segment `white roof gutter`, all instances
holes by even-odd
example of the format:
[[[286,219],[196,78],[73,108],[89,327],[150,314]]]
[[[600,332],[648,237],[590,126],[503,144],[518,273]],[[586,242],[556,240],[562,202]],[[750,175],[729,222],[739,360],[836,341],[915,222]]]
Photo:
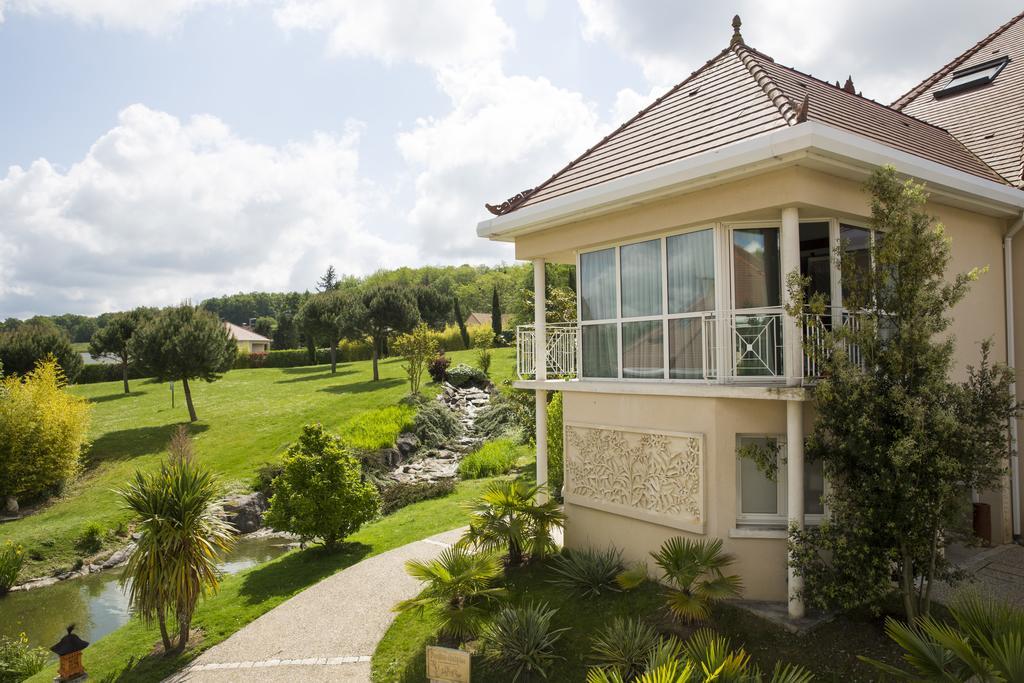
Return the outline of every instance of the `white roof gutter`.
[[[636,202],[687,190],[811,156],[867,168],[891,164],[900,172],[926,182],[932,192],[942,191],[994,205],[1008,212],[1019,213],[1024,207],[1024,190],[975,176],[899,150],[844,130],[814,120],[767,133],[714,150],[709,151],[521,208],[508,214],[484,220],[477,224],[477,235],[494,240],[513,240],[516,236],[578,220],[583,217],[612,211]]]

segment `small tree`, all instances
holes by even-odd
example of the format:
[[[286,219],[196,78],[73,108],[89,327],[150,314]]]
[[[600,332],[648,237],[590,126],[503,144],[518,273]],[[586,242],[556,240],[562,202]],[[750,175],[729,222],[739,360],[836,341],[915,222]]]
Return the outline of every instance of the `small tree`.
[[[324,274],[318,280],[316,286],[317,291],[322,293],[331,291],[336,289],[339,283],[334,265],[329,265]]]
[[[477,366],[485,375],[488,374],[492,359],[492,350],[494,339],[492,331],[485,328],[474,328],[471,336],[473,349],[475,353]]]
[[[117,314],[110,318],[106,325],[94,333],[89,344],[90,355],[96,360],[104,356],[115,356],[121,361],[122,376],[124,393],[129,393],[129,364],[134,360],[131,351],[131,339],[134,334],[153,314],[147,309],[140,308],[132,311]]]
[[[502,314],[498,290],[496,284],[492,291],[491,314],[491,322],[493,334],[495,339],[499,339],[502,334]]]
[[[186,303],[179,306],[164,309],[135,332],[130,343],[130,350],[143,368],[149,371],[160,381],[181,381],[190,418],[194,422],[197,418],[191,394],[189,380],[215,381],[230,369],[237,353],[237,344],[215,314]]]
[[[429,325],[434,330],[443,330],[452,317],[452,300],[450,296],[435,285],[424,285],[416,288],[416,302],[421,320]]]
[[[299,314],[302,328],[307,337],[326,342],[329,348],[331,370],[332,374],[336,372],[337,360],[337,347],[344,335],[347,316],[350,306],[351,293],[332,289],[325,292],[311,296],[303,304]]]
[[[420,323],[409,333],[401,336],[394,342],[394,351],[405,359],[403,367],[409,378],[411,394],[419,394],[423,374],[427,366],[437,353],[438,349],[438,342],[436,336],[425,323]]]
[[[292,532],[304,539],[320,538],[328,549],[335,549],[337,543],[356,531],[364,523],[373,519],[380,510],[380,498],[375,486],[364,479],[360,463],[344,446],[338,437],[331,435],[319,424],[311,424],[304,427],[298,441],[289,448],[284,457],[282,473],[273,481],[274,492],[265,521],[276,530]]]
[[[63,485],[79,472],[82,451],[87,443],[90,407],[87,401],[64,390],[64,379],[60,366],[51,357],[42,361],[24,377],[9,375],[0,380],[0,503],[6,498],[34,498]]]
[[[908,621],[929,613],[933,581],[951,577],[941,549],[963,525],[961,513],[970,491],[997,487],[1009,454],[1006,426],[1018,411],[1011,394],[1012,371],[989,363],[987,343],[982,346],[981,363],[963,384],[950,381],[955,340],[947,334],[950,308],[962,301],[970,285],[983,271],[977,269],[946,279],[945,272],[950,260],[950,240],[924,209],[927,197],[922,186],[912,181],[900,182],[891,166],[875,172],[867,185],[872,197],[872,227],[880,231],[871,249],[872,266],[865,271],[838,249],[844,287],[843,304],[852,314],[852,323],[818,324],[825,351],[816,356],[824,375],[812,391],[817,420],[807,442],[808,460],[821,460],[826,478],[834,484],[828,499],[831,520],[819,528],[791,532],[790,543],[797,569],[806,579],[806,596],[819,605],[853,606],[888,594],[895,569]],[[803,313],[803,283],[797,274],[790,275],[791,313]],[[811,300],[811,310],[824,318],[825,302],[819,296]],[[848,350],[858,349],[860,361]]]
[[[420,320],[415,298],[409,290],[396,284],[385,284],[381,285],[370,285],[361,292],[362,316],[353,316],[349,327],[356,327],[364,335],[370,339],[373,353],[373,381],[379,381],[378,360],[387,338],[388,334],[409,332]]]
[[[169,455],[158,471],[147,474],[138,470],[128,487],[118,492],[127,508],[138,516],[140,537],[121,577],[121,585],[127,588],[132,608],[147,622],[157,620],[165,652],[181,651],[188,642],[192,618],[199,599],[217,590],[220,580],[219,557],[235,545],[231,527],[225,522],[218,501],[220,487],[211,472],[196,461],[187,430],[180,425],[168,447]],[[173,643],[168,631],[169,615],[177,626],[177,640]]]
[[[51,355],[60,366],[64,377],[71,382],[76,379],[83,366],[82,357],[73,348],[66,332],[47,319],[33,319],[15,326],[11,332],[0,333],[0,363],[8,374],[26,374],[32,371],[40,361]]]
[[[464,349],[469,349],[471,344],[469,334],[465,324],[465,318],[462,313],[459,300],[456,296],[454,299],[454,313],[463,345]]]

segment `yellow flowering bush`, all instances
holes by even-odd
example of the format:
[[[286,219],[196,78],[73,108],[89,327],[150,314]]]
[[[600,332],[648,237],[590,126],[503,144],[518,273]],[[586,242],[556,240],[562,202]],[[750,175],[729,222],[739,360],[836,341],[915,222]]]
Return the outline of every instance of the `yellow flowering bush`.
[[[33,370],[22,377],[7,376],[0,379],[0,501],[6,496],[18,498],[32,498],[59,487],[79,473],[82,452],[86,444],[90,408],[86,400],[72,395],[64,390],[65,377],[58,363],[51,356],[39,362]]]

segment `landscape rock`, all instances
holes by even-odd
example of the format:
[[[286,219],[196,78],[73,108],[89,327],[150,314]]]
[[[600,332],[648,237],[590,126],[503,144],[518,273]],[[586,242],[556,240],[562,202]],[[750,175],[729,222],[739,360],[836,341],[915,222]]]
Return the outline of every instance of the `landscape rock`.
[[[409,456],[420,447],[420,439],[413,433],[406,432],[400,434],[396,441],[396,447],[403,457],[407,457]]]
[[[266,497],[260,491],[247,494],[230,496],[223,501],[223,506],[226,521],[232,524],[238,533],[243,534],[255,531],[262,527],[263,513],[268,506]]]
[[[4,503],[4,513],[8,516],[17,516],[19,512],[19,504],[16,498],[12,496],[6,496]]]
[[[134,542],[121,549],[116,551],[101,564],[101,569],[108,569],[116,567],[126,562],[136,548],[136,544]]]

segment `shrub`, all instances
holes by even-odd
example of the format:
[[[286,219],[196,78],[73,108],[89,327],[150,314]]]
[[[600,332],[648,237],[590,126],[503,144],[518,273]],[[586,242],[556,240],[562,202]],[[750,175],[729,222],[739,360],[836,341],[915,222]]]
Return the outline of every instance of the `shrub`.
[[[339,436],[346,446],[357,451],[370,452],[394,446],[398,435],[403,432],[412,431],[414,427],[414,410],[405,406],[389,406],[384,408],[366,411],[354,416],[341,425]]]
[[[541,504],[536,503],[537,487],[518,479],[510,481],[497,481],[492,483],[470,509],[470,525],[458,543],[490,552],[506,552],[508,563],[513,566],[521,564],[527,552],[532,558],[541,559],[556,548],[552,533],[555,528],[564,526],[564,516],[556,502],[551,499]]]
[[[375,486],[363,480],[360,463],[347,451],[339,438],[328,434],[319,423],[304,426],[298,441],[290,447],[284,457],[282,474],[275,480],[275,492],[266,515],[266,522],[276,530],[293,532],[304,539],[320,538],[330,549],[379,513],[380,498]]]
[[[60,487],[79,472],[81,454],[86,442],[90,407],[86,400],[72,395],[63,389],[64,377],[57,363],[51,359],[42,362],[23,378],[7,376],[0,380],[0,500],[5,496],[33,498]]]
[[[22,324],[8,332],[0,332],[0,363],[7,374],[27,375],[46,359],[51,357],[61,367],[63,376],[67,377],[69,381],[74,381],[83,367],[83,361],[80,354],[73,348],[66,332],[48,320],[33,320]]]
[[[477,368],[464,364],[459,364],[447,370],[447,381],[454,386],[458,387],[473,386],[485,386],[488,381],[487,375]]]
[[[438,347],[436,336],[429,328],[426,323],[420,323],[412,331],[397,338],[392,347],[395,353],[405,360],[403,367],[409,379],[411,394],[419,394],[423,372],[431,359],[436,355]]]
[[[480,328],[473,331],[471,336],[477,368],[486,376],[488,374],[492,359],[492,351],[494,340],[494,334],[492,330],[485,328]]]
[[[616,580],[623,568],[621,550],[610,546],[607,550],[585,549],[565,549],[554,560],[552,569],[558,576],[550,582],[586,598],[598,597],[602,592],[616,592],[620,589]]]
[[[484,644],[484,660],[506,674],[511,671],[511,681],[516,682],[522,675],[527,682],[537,676],[546,679],[548,670],[556,659],[564,659],[555,654],[555,646],[567,628],[551,629],[551,620],[558,610],[549,608],[546,603],[530,603],[521,607],[508,606],[501,609],[491,622],[482,629],[481,638]]]
[[[26,634],[22,633],[16,638],[0,637],[0,681],[7,682],[22,681],[31,677],[43,669],[49,661],[50,653],[42,647],[30,647]]]
[[[454,479],[445,479],[436,481],[398,482],[385,485],[380,489],[381,501],[381,513],[385,515],[390,514],[408,505],[425,500],[447,496],[454,491],[455,483]]]
[[[399,602],[394,609],[399,612],[413,611],[429,611],[438,623],[440,636],[451,644],[457,644],[478,634],[486,613],[483,605],[488,601],[505,595],[505,590],[496,585],[502,574],[502,564],[495,556],[488,554],[475,554],[462,547],[454,546],[443,550],[437,558],[429,561],[411,560],[406,563],[407,573],[427,584],[418,597]]]
[[[446,356],[443,350],[432,359],[428,366],[428,372],[431,378],[434,383],[441,383],[447,380],[447,371],[450,364],[450,359]]]
[[[480,448],[466,456],[459,464],[458,471],[461,477],[465,479],[476,479],[510,473],[523,451],[523,447],[517,446],[511,439],[499,439],[482,444]]]
[[[506,395],[501,393],[494,396],[488,405],[479,411],[474,420],[474,431],[486,439],[498,438],[515,430],[518,425],[516,409]]]
[[[733,556],[722,552],[722,539],[686,539],[679,537],[672,537],[665,541],[658,552],[650,554],[663,572],[662,583],[666,584],[666,603],[669,610],[677,617],[685,621],[696,621],[708,618],[711,603],[723,598],[740,596],[741,582],[738,576],[724,574],[723,570],[733,562]],[[631,588],[647,580],[646,567],[642,564],[619,575],[618,581],[623,588]]]
[[[25,553],[21,545],[15,545],[12,541],[8,540],[0,549],[0,596],[6,594],[15,583],[22,567],[25,561]]]
[[[257,467],[254,477],[252,485],[253,490],[261,493],[269,499],[273,494],[273,482],[284,470],[283,464],[279,462],[265,462]]]
[[[629,619],[618,616],[597,633],[592,641],[591,657],[598,668],[619,674],[624,681],[631,681],[643,673],[650,653],[657,648],[661,639],[655,629],[638,618]]]
[[[414,420],[412,430],[424,445],[435,448],[449,442],[456,437],[461,430],[461,426],[454,412],[438,401],[431,401],[421,407]]]
[[[92,522],[88,524],[77,542],[78,547],[85,553],[90,554],[98,552],[102,547],[104,535],[104,530],[97,522]]]
[[[79,385],[115,381],[122,381],[123,377],[122,366],[118,363],[94,363],[83,366],[74,383]],[[144,378],[147,373],[140,371],[138,367],[129,363],[128,372],[129,379],[137,379]]]
[[[553,394],[547,406],[548,482],[549,489],[558,499],[562,499],[562,489],[564,481],[563,406],[563,392],[552,392]]]

